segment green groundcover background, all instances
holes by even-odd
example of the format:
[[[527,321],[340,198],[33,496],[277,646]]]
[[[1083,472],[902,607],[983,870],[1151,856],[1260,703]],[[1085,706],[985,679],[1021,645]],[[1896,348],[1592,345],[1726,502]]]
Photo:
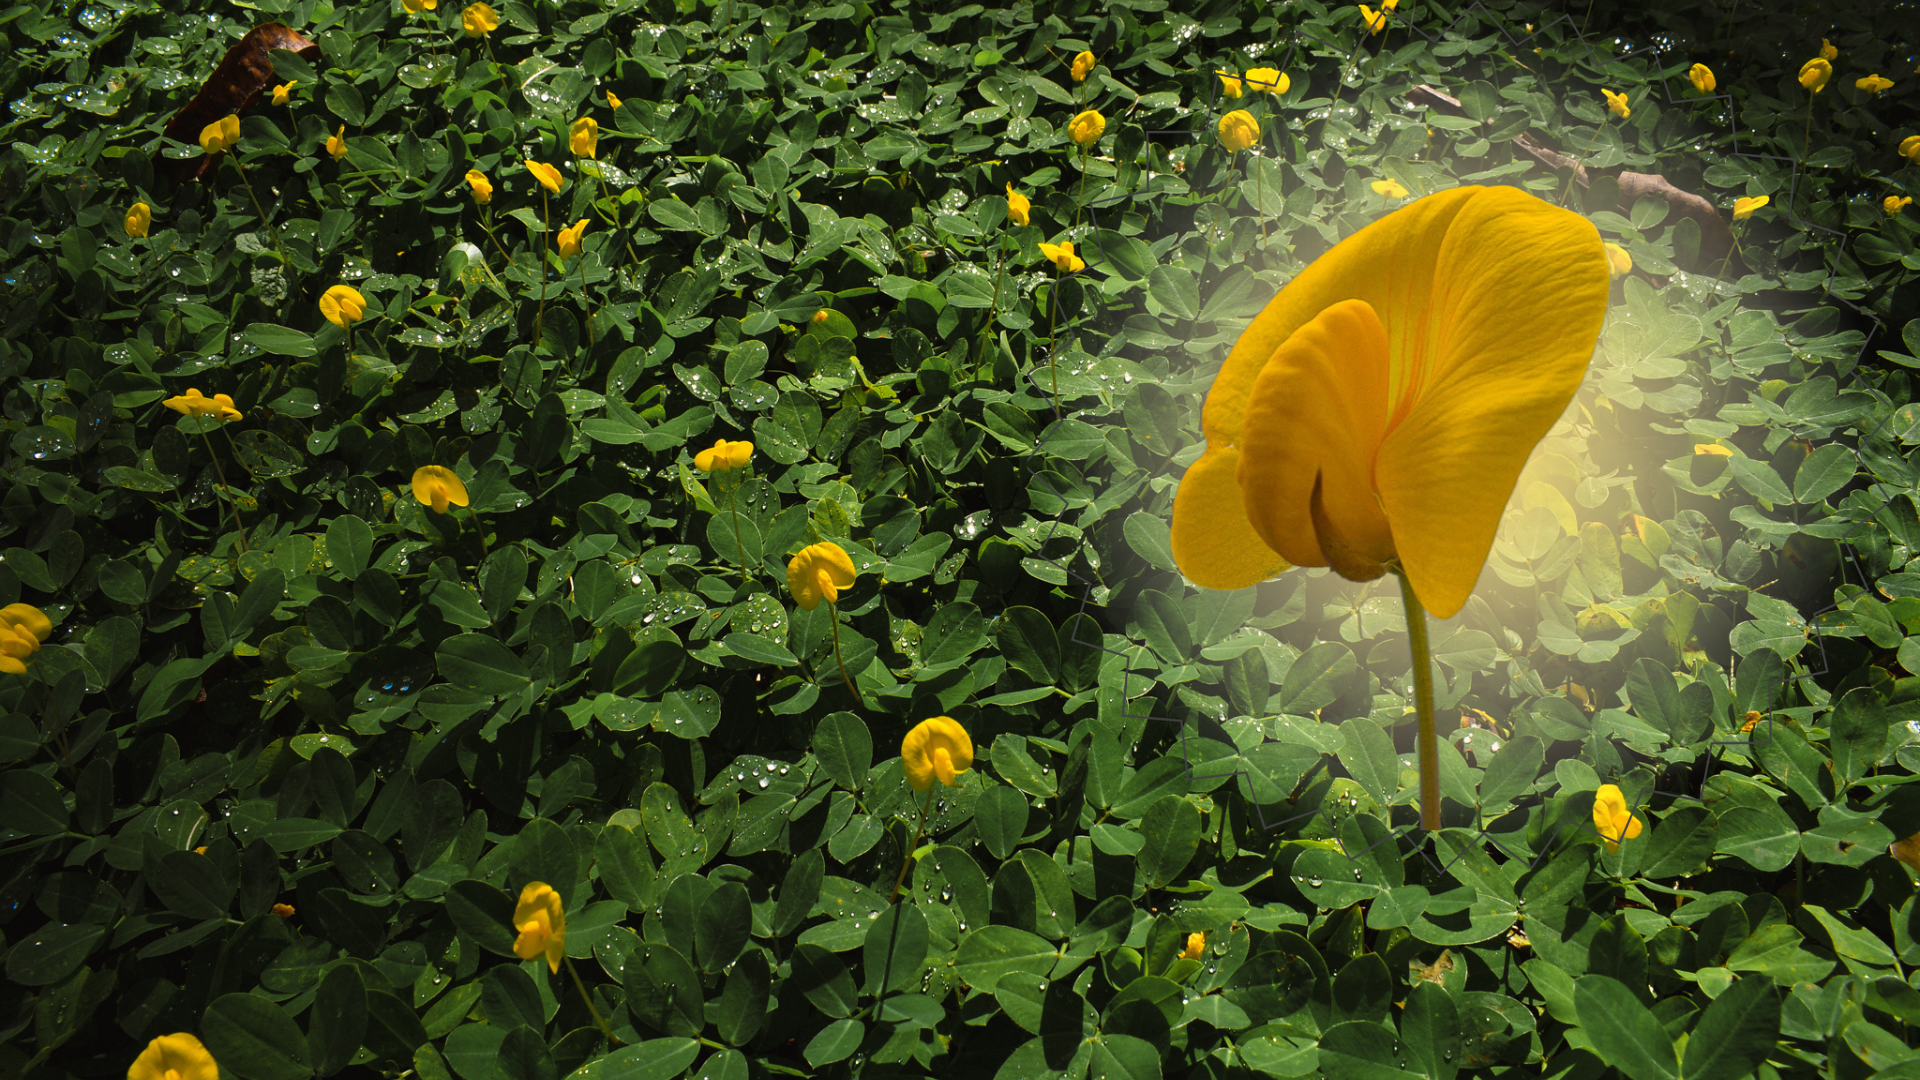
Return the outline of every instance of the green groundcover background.
[[[0,412],[0,603],[33,603],[56,623],[27,675],[0,677],[0,1074],[120,1076],[152,1037],[193,1032],[231,1078],[1053,1077],[1920,1077],[1915,835],[1920,825],[1920,530],[1916,212],[1884,205],[1920,185],[1912,5],[1401,3],[1371,35],[1356,5],[1125,0],[1011,5],[501,2],[491,35],[467,38],[456,6],[31,1],[0,8]],[[1523,474],[1474,599],[1434,631],[1445,830],[1418,831],[1406,629],[1393,588],[1298,569],[1236,594],[1193,589],[1172,564],[1166,523],[1213,372],[1259,307],[1315,256],[1400,204],[1378,180],[1420,195],[1466,183],[1515,185],[1581,212],[1628,255],[1585,386]],[[200,148],[161,134],[248,30],[270,21],[314,45],[257,56],[266,92],[242,109],[239,149],[201,172]],[[944,714],[971,733],[975,766],[925,805],[907,789],[896,747],[911,724]],[[513,900],[535,880],[564,897],[569,967],[514,958]],[[850,552],[859,576],[834,609],[801,610],[785,590],[786,559],[822,539]],[[1599,787],[1620,787],[1644,829],[1611,850],[1591,824]],[[454,469],[472,506],[436,516],[408,487],[421,465]],[[755,443],[751,475],[718,485],[692,459],[718,438]],[[222,426],[160,405],[189,389],[230,395],[245,418]],[[320,317],[319,295],[347,283],[368,301],[350,335]],[[1230,107],[1260,121],[1258,153],[1228,154],[1213,131]],[[1281,70],[1286,89],[1229,99],[1215,71]],[[1795,78],[1826,42],[1834,77],[1815,95]],[[1107,121],[1085,152],[1065,132],[1084,107]],[[1037,247],[1065,240],[1089,266],[1059,274]],[[597,158],[569,152],[576,118],[598,122]],[[553,234],[582,220],[584,254],[561,259]],[[545,197],[526,161],[555,164],[565,186]],[[144,239],[122,224],[136,200],[154,213]],[[1028,224],[1009,221],[1008,184],[1033,203]],[[1734,199],[1766,195],[1769,206],[1734,224]],[[1627,94],[1631,116],[1609,118],[1600,89]]]

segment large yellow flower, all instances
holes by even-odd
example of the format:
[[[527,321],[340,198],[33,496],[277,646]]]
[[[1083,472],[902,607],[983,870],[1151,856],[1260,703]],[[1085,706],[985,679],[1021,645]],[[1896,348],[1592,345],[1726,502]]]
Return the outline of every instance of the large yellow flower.
[[[942,716],[923,721],[910,730],[903,740],[901,753],[904,770],[910,785],[917,794],[928,791],[936,780],[947,786],[959,786],[958,775],[969,770],[973,759],[973,745],[965,729],[956,720]]]
[[[716,441],[713,447],[699,452],[695,456],[696,469],[710,473],[731,471],[746,466],[755,448],[750,441],[729,441],[722,439]]]
[[[1231,151],[1247,150],[1259,143],[1259,125],[1251,113],[1245,110],[1234,110],[1222,116],[1218,126],[1222,143]]]
[[[417,501],[439,514],[446,514],[450,505],[469,506],[469,496],[464,484],[452,470],[442,466],[429,465],[418,468],[413,475],[411,483],[412,492]]]
[[[577,256],[582,253],[582,237],[590,219],[578,219],[574,226],[560,230],[557,237],[558,251],[562,258]]]
[[[438,0],[402,0],[403,9],[410,15],[418,14],[423,11],[436,10]]]
[[[1203,958],[1206,946],[1206,939],[1207,935],[1203,932],[1195,932],[1188,935],[1184,949],[1179,958],[1197,960]]]
[[[543,882],[531,882],[524,887],[513,916],[513,926],[519,933],[514,945],[515,954],[522,960],[530,960],[544,955],[551,970],[556,973],[565,954],[566,923],[560,897],[552,887]]]
[[[52,630],[51,620],[38,608],[22,603],[14,603],[0,609],[0,672],[17,675],[26,674],[28,659],[37,652]]]
[[[1094,54],[1089,51],[1083,51],[1077,55],[1072,62],[1071,69],[1071,75],[1074,81],[1079,82],[1085,80],[1095,67],[1096,61]]]
[[[1207,450],[1182,478],[1173,511],[1172,548],[1182,572],[1204,588],[1238,590],[1291,565],[1330,566],[1352,580],[1371,580],[1396,563],[1425,607],[1440,619],[1455,615],[1473,589],[1518,474],[1535,446],[1566,408],[1585,373],[1605,311],[1610,283],[1601,240],[1591,222],[1510,187],[1462,187],[1418,199],[1347,238],[1296,276],[1244,331],[1211,388],[1202,416]]]
[[[318,303],[324,318],[340,328],[347,329],[351,323],[359,321],[365,316],[366,302],[362,294],[352,287],[343,284],[330,287],[322,296]]]
[[[528,170],[545,189],[551,193],[558,194],[562,187],[562,179],[558,169],[553,166],[535,161],[529,160],[525,163]]]
[[[1877,95],[1883,91],[1890,88],[1894,85],[1892,81],[1875,74],[1870,75],[1856,80],[1855,84],[1857,89]]]
[[[1704,94],[1713,92],[1717,87],[1717,82],[1713,73],[1709,67],[1700,63],[1694,63],[1689,70],[1688,77],[1697,92]]]
[[[1008,217],[1014,224],[1025,226],[1029,224],[1031,205],[1030,200],[1025,196],[1015,191],[1009,182],[1006,187],[1008,202]]]
[[[476,204],[489,204],[493,195],[493,186],[486,176],[479,169],[469,169],[464,177],[469,184],[473,198]]]
[[[1097,142],[1104,132],[1106,124],[1103,114],[1091,109],[1082,112],[1074,117],[1068,127],[1070,138],[1077,144],[1084,146]]]
[[[204,127],[199,140],[204,152],[209,155],[219,154],[236,146],[241,137],[240,121],[237,115],[230,115]]]
[[[1076,272],[1085,269],[1086,263],[1075,254],[1074,245],[1070,242],[1063,242],[1057,245],[1040,242],[1039,248],[1043,256],[1050,260],[1061,272]]]
[[[499,20],[496,11],[487,3],[475,3],[465,8],[461,15],[463,31],[467,37],[479,37],[487,35],[499,27]]]
[[[1290,87],[1290,78],[1276,68],[1260,67],[1250,69],[1245,76],[1247,85],[1257,91],[1272,94],[1281,94],[1287,92]]]
[[[152,219],[151,207],[143,201],[134,204],[125,217],[124,226],[126,233],[132,238],[144,238],[148,236]]]
[[[1603,88],[1602,92],[1606,100],[1610,113],[1623,119],[1630,118],[1630,111],[1627,95]]]
[[[1620,840],[1636,838],[1641,834],[1643,827],[1642,822],[1627,807],[1622,789],[1612,783],[1601,786],[1597,791],[1593,811],[1594,825],[1607,844],[1608,850],[1617,850]]]
[[[855,567],[846,551],[833,542],[821,542],[805,548],[790,561],[788,569],[789,592],[804,610],[814,610],[823,600],[831,603],[837,601],[839,594],[853,585],[856,577]]]
[[[571,124],[569,135],[569,143],[572,153],[577,156],[591,158],[597,157],[597,144],[599,128],[597,121],[590,117],[581,117]]]
[[[1813,93],[1820,93],[1831,78],[1834,69],[1826,58],[1816,58],[1803,65],[1798,75],[1798,82],[1806,89]]]
[[[154,1038],[136,1058],[128,1072],[128,1080],[219,1080],[220,1070],[212,1055],[196,1036],[190,1033],[180,1032]]]
[[[1735,221],[1747,219],[1756,211],[1768,205],[1771,197],[1763,195],[1756,197],[1741,197],[1736,199],[1732,216]]]
[[[217,394],[212,398],[206,398],[195,388],[189,388],[185,394],[163,400],[163,406],[189,416],[202,417],[211,416],[223,422],[243,419],[243,414],[238,410],[232,398],[225,393]]]

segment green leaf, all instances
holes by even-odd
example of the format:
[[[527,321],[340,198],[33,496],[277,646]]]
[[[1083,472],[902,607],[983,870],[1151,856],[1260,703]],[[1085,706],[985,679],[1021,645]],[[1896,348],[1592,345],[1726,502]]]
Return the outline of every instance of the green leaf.
[[[1681,877],[1703,871],[1717,841],[1710,812],[1701,806],[1684,806],[1675,809],[1658,821],[1648,845],[1641,876],[1652,879]]]
[[[531,675],[519,657],[493,637],[480,633],[469,632],[454,635],[441,642],[434,654],[440,674],[456,686],[497,697],[518,692],[531,683]]]
[[[1805,504],[1819,502],[1851,482],[1860,463],[1855,450],[1840,444],[1827,444],[1813,451],[1801,464],[1795,476],[1793,495],[1794,501]]]
[[[1366,790],[1379,807],[1389,806],[1398,790],[1400,769],[1392,740],[1374,721],[1357,717],[1339,726],[1344,745],[1338,755],[1348,774]]]
[[[815,729],[813,747],[816,756],[827,775],[846,790],[859,792],[871,766],[873,749],[871,733],[866,723],[850,712],[836,712],[824,718]]]
[[[1007,609],[1001,616],[994,636],[1008,665],[1018,670],[1041,685],[1053,685],[1057,682],[1061,650],[1059,638],[1052,623],[1045,614],[1032,607],[1016,606]]]
[[[889,907],[869,926],[864,943],[864,968],[866,976],[862,992],[873,995],[882,995],[903,989],[915,983],[928,953],[930,939],[926,917],[916,904],[898,903]]]
[[[26,770],[13,770],[0,775],[0,827],[34,836],[53,836],[66,832],[70,820],[63,791],[55,781],[40,773]]]
[[[1151,887],[1159,888],[1170,882],[1191,862],[1197,851],[1202,832],[1201,812],[1189,800],[1169,794],[1154,803],[1141,821],[1141,831],[1147,841],[1138,859]]]
[[[279,1005],[260,997],[242,993],[229,993],[208,1004],[201,1026],[202,1038],[223,1072],[230,1072],[246,1080],[303,1080],[312,1073],[306,1037],[292,1019]]]
[[[1707,1006],[1690,1033],[1680,1072],[1688,1080],[1733,1080],[1750,1075],[1773,1051],[1780,1034],[1781,1004],[1777,990],[1768,979],[1743,979],[1735,981]]]
[[[332,1075],[347,1066],[358,1051],[366,1033],[368,1018],[367,996],[358,968],[344,964],[332,968],[321,982],[308,1018],[309,1029],[308,1036],[315,1071],[324,1076]]]
[[[237,884],[226,879],[211,858],[189,851],[171,851],[162,856],[149,876],[147,884],[169,910],[191,919],[210,919],[224,917],[237,892]]]
[[[1351,1021],[1334,1025],[1321,1034],[1319,1041],[1319,1068],[1328,1080],[1408,1080],[1421,1075],[1399,1067],[1404,1060],[1397,1053],[1401,1043],[1394,1029],[1381,1023],[1369,1021]]]
[[[107,927],[86,923],[50,923],[11,946],[7,955],[6,972],[9,981],[22,986],[43,986],[59,982],[78,970],[88,956],[106,937]]]
[[[307,357],[315,355],[318,351],[317,343],[310,335],[294,329],[270,323],[257,322],[252,324],[242,333],[248,343],[266,352],[278,355],[296,357]]]
[[[367,522],[355,515],[349,514],[335,518],[328,526],[326,535],[328,556],[337,571],[347,580],[354,580],[371,565],[373,534]]]
[[[1601,1058],[1625,1075],[1648,1080],[1673,1080],[1678,1076],[1679,1062],[1672,1041],[1657,1018],[1622,982],[1604,975],[1585,975],[1575,981],[1574,1004],[1580,1026]]]

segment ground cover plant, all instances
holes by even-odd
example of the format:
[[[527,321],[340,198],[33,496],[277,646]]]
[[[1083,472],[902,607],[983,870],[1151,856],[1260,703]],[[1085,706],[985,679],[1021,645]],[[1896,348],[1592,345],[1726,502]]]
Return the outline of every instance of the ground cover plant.
[[[1920,569],[1915,216],[1920,60],[1897,7],[1462,4],[918,4],[259,2],[234,8],[87,0],[0,8],[0,348],[6,448],[0,516],[0,1069],[36,1077],[890,1077],[1919,1077]],[[1230,592],[1183,579],[1169,523],[1183,472],[1202,456],[1201,405],[1231,347],[1272,296],[1341,240],[1417,199],[1462,185],[1511,185],[1591,220],[1615,273],[1599,344],[1575,400],[1529,458],[1472,597],[1432,630],[1440,829],[1422,828],[1408,629],[1395,585],[1299,568]]]

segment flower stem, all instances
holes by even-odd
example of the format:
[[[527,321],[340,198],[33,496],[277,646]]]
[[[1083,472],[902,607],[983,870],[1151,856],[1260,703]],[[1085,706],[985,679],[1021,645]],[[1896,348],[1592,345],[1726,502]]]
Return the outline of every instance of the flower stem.
[[[550,211],[547,195],[543,187],[543,232],[539,246],[540,250],[538,257],[540,267],[541,291],[536,316],[535,341],[536,347],[543,341],[542,328],[547,278],[548,274],[546,236],[551,232],[550,223]]]
[[[202,432],[203,440],[208,447],[210,456],[223,491],[226,495],[236,525],[236,543],[239,555],[246,552],[244,529],[239,516],[237,507],[221,466],[218,460],[218,456],[205,432]],[[231,446],[231,436],[227,437]]]
[[[626,1045],[615,1036],[610,1027],[594,1005],[570,957],[562,957],[584,1002],[597,1025],[606,1036],[612,1046],[617,1048]]]
[[[483,556],[487,553],[487,546],[485,538],[484,527],[478,518],[477,511],[469,504],[466,508],[472,518]]]
[[[933,790],[930,786],[921,810],[913,839],[908,847],[902,868],[897,878],[895,886],[889,900],[889,905],[897,901],[914,861],[913,853],[917,849],[924,827],[933,796]]]
[[[284,267],[290,266],[290,260],[281,245],[279,237],[272,227],[264,210],[252,188],[244,167],[236,155],[233,160],[260,220],[262,229],[268,232],[270,239],[273,243],[277,257]]]
[[[1421,823],[1424,830],[1435,831],[1441,829],[1438,754],[1433,702],[1433,685],[1426,613],[1404,571],[1399,574],[1412,656],[1416,707],[1418,718],[1416,743],[1421,787],[1420,796]]]
[[[838,627],[837,607],[832,601],[828,601],[830,613],[830,624],[832,628],[835,657],[843,677],[844,683],[861,709],[866,708],[863,698],[847,672],[842,655]]]
[[[746,564],[745,551],[738,524],[738,513],[735,501],[735,493],[738,485],[729,477],[727,492],[729,499],[729,509],[735,535],[737,552],[740,562],[744,585],[750,581],[750,574]],[[837,646],[837,618],[836,620],[836,648]]]

